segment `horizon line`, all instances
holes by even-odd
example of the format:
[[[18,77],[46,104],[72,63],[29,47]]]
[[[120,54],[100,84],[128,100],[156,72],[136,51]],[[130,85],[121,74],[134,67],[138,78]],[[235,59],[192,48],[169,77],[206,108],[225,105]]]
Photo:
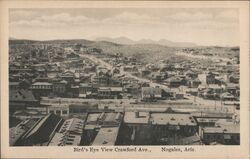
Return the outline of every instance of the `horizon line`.
[[[95,40],[93,40],[82,38],[69,38],[53,39],[42,39],[44,40],[31,39],[21,38],[9,37],[8,40],[25,40],[36,41],[43,42],[47,41],[64,40],[83,40],[95,42],[98,42],[97,38],[109,38],[114,39],[124,37],[122,38],[126,38],[133,41],[137,42],[144,39],[149,40],[155,41],[156,42],[162,40],[167,40],[171,42],[180,43],[192,43],[198,46],[189,46],[192,47],[240,47],[240,45],[200,45],[194,42],[183,42],[183,41],[181,42],[173,41],[166,39],[153,40],[148,38],[143,38],[139,40],[133,40],[125,36],[113,37],[109,37],[99,36],[101,37],[96,37]],[[115,44],[128,45],[134,45],[132,44],[125,44],[117,43]],[[151,43],[145,43],[147,44],[151,44]],[[142,43],[137,43],[140,44],[144,44]],[[104,41],[106,40],[102,40],[100,41]],[[111,41],[107,41],[105,42],[109,42]],[[162,46],[166,46],[168,45],[164,45]],[[116,42],[111,42],[114,43]],[[152,43],[152,45],[153,44],[155,43]],[[157,44],[160,45],[162,44]]]

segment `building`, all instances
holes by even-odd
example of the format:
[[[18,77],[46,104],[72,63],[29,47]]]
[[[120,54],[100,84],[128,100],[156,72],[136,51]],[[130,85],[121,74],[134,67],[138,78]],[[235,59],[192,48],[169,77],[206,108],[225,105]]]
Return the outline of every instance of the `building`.
[[[21,122],[21,123],[14,127],[10,128],[9,133],[9,145],[12,146],[21,146],[21,138],[32,126],[36,124],[37,120],[35,119],[27,119],[29,120],[25,120]]]
[[[64,96],[67,90],[68,90],[67,87],[68,82],[64,80],[56,82],[53,82],[53,93],[58,96]]]
[[[55,133],[54,137],[52,139],[49,144],[49,146],[69,146],[73,145],[75,146],[79,146],[81,141],[81,137],[83,130],[84,124],[84,120],[76,118],[70,118],[72,119],[65,120],[61,127],[59,131]]]
[[[215,142],[218,143],[225,145],[239,145],[240,143],[240,125],[238,124],[232,124],[228,125],[217,125],[214,127],[207,127],[201,128],[199,133],[200,133],[201,138],[204,143],[209,145],[210,144]]]
[[[99,87],[98,92],[98,98],[101,99],[121,99],[122,97],[121,92],[122,94],[123,88],[121,87]]]
[[[182,85],[184,85],[184,80],[182,78],[178,77],[171,77],[165,80],[166,84],[171,88],[175,88],[178,87]]]
[[[140,112],[136,111],[138,112],[125,112],[123,126],[122,124],[121,130],[119,136],[119,143],[122,145],[132,145],[130,144],[137,145],[143,145],[150,144],[151,133],[151,127],[149,124],[150,115],[149,112]]]
[[[31,89],[35,97],[38,99],[43,96],[45,96],[45,97],[50,95],[51,94],[52,94],[53,87],[52,83],[46,82],[35,82],[37,83],[33,83],[31,87]]]
[[[203,83],[201,84],[215,84],[216,82],[215,75],[211,72],[207,72],[209,73],[199,74],[198,76],[199,80]]]
[[[66,104],[61,104],[57,105],[52,105],[47,107],[47,113],[56,114],[58,116],[65,118],[69,117],[69,106]]]
[[[119,127],[102,127],[99,131],[94,140],[92,144],[92,146],[112,146],[116,145],[116,142],[119,130]]]
[[[39,101],[35,99],[35,98],[32,92],[28,90],[21,90],[11,91],[10,89],[9,94],[9,107],[10,115],[14,113],[15,111],[20,110],[24,110],[28,107],[30,106],[35,107],[39,105]]]
[[[19,83],[20,82],[9,82],[9,90],[12,91],[16,91],[20,88]]]
[[[60,127],[63,122],[63,119],[60,117],[54,114],[48,114],[48,115],[42,118],[29,130],[23,135],[22,140],[22,145],[31,146],[39,145],[42,146],[42,145],[45,146],[49,144],[47,143],[51,140],[55,133]]]
[[[157,99],[161,99],[162,97],[162,92],[161,88],[146,87],[142,87],[141,94],[143,102],[144,101],[156,101]]]
[[[87,103],[83,104],[70,104],[69,107],[69,113],[70,115],[79,114],[84,114],[90,112],[94,112],[98,111],[98,105],[96,104]]]
[[[68,72],[64,72],[60,77],[64,80],[67,81],[69,85],[73,84],[75,80],[75,74],[73,72],[69,71],[66,71]]]
[[[88,98],[92,97],[92,94],[94,89],[92,84],[84,83],[80,83],[79,88],[79,97],[84,98]]]
[[[89,113],[87,119],[85,123],[85,127],[84,127],[82,143],[84,145],[92,145],[97,135],[102,128],[110,128],[117,127],[119,130],[120,125],[122,121],[122,117],[123,117],[121,113],[114,113],[116,112],[108,113],[103,112],[101,113]],[[102,132],[105,133],[105,132],[106,131]]]
[[[150,120],[151,126],[152,124],[151,133],[151,140],[152,144],[161,145],[175,145],[179,139],[186,137],[193,136],[197,131],[198,133],[198,127],[196,122],[194,118],[189,114],[166,113],[165,113],[151,113]]]
[[[221,96],[221,100],[224,101],[235,101],[236,100],[235,96],[230,93],[226,92],[224,93],[222,93]]]
[[[203,145],[203,144],[200,138],[196,133],[195,135],[187,137],[182,138],[175,143],[178,145]]]
[[[188,81],[188,87],[191,88],[198,88],[201,83],[201,82],[197,77],[196,79],[192,79]]]

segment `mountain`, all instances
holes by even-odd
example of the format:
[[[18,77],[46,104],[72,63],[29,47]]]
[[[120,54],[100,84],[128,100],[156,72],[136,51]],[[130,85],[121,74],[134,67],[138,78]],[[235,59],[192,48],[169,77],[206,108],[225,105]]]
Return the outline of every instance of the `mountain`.
[[[42,41],[36,40],[18,39],[14,39],[10,38],[9,40],[9,44],[11,45],[20,44],[74,44],[78,43],[76,44],[88,45],[94,43],[93,41],[82,39],[68,39],[52,40],[46,40]]]
[[[160,41],[156,41],[149,39],[143,39],[136,41],[130,39],[126,37],[110,38],[104,37],[100,37],[102,38],[96,38],[96,41],[107,41],[119,44],[127,45],[142,44],[155,44],[162,45],[170,47],[195,47],[198,46],[194,43],[186,42],[174,42],[164,39],[158,40]]]
[[[101,38],[96,38],[96,41],[106,41],[119,44],[131,45],[136,43],[136,42],[128,38],[124,37],[113,38],[103,37],[99,37]]]

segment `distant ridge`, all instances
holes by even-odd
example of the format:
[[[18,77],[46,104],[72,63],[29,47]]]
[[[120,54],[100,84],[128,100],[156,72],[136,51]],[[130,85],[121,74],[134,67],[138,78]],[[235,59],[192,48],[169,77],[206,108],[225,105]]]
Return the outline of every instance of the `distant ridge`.
[[[198,45],[194,43],[186,42],[175,42],[164,39],[163,39],[156,41],[149,39],[143,39],[136,41],[130,39],[126,37],[111,38],[105,37],[95,38],[96,41],[107,41],[119,44],[127,45],[140,44],[155,44],[162,45],[170,47],[197,47]]]
[[[125,45],[140,45],[144,44],[151,45],[151,44],[155,45],[159,45],[167,47],[180,47],[178,48],[187,47],[203,47],[201,48],[208,47],[213,47],[217,48],[224,47],[234,47],[239,48],[239,46],[215,46],[217,45],[211,46],[205,46],[198,45],[194,43],[184,42],[173,42],[165,39],[161,39],[157,41],[156,41],[149,39],[143,39],[136,41],[130,39],[126,37],[110,38],[103,37],[99,38],[94,39],[96,40],[78,39],[64,39],[44,40],[39,40],[23,39],[19,39],[11,37],[9,39],[9,45],[16,44],[62,44],[68,43],[69,44],[73,44],[77,43],[85,45],[109,45],[109,44],[114,46]]]

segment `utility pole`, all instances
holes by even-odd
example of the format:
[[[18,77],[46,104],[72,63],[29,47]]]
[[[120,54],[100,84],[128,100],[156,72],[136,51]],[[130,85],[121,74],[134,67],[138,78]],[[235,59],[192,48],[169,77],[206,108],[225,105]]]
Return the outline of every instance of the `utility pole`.
[[[214,96],[215,100],[214,98],[215,102],[215,111],[216,109],[216,93],[214,93]]]

